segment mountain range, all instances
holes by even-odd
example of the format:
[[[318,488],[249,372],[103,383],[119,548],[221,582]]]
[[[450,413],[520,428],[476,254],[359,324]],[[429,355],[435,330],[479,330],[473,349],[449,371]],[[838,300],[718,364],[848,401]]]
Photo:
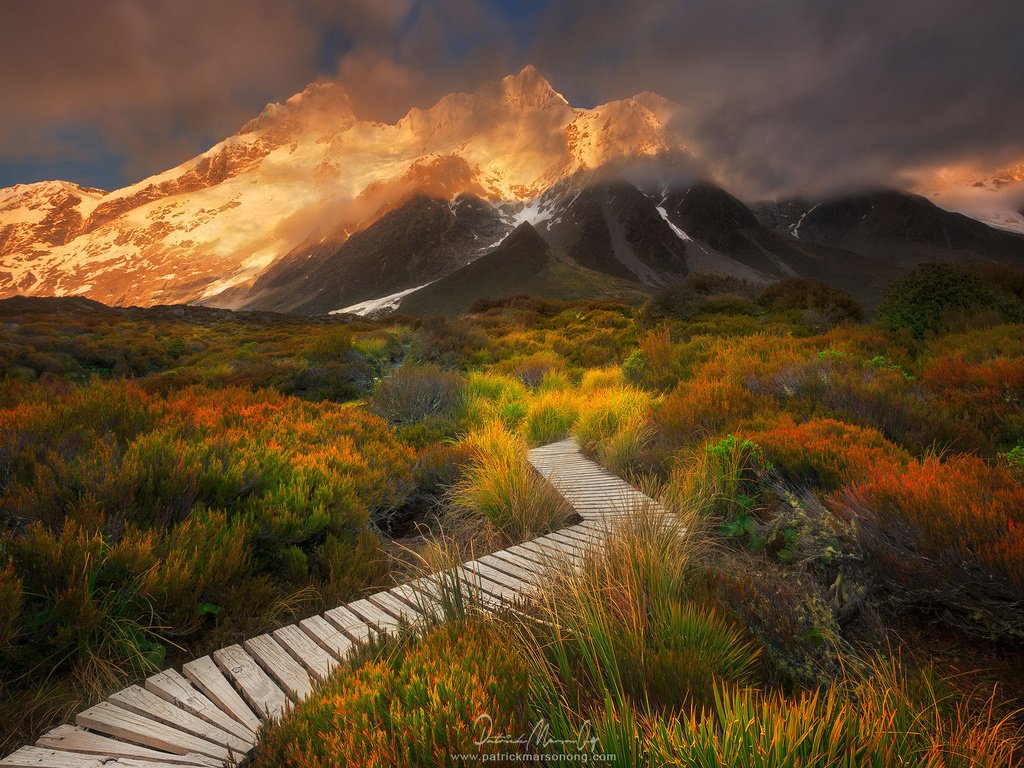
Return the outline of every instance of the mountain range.
[[[341,86],[314,84],[284,103],[270,105],[232,136],[189,162],[123,189],[107,192],[59,180],[0,189],[0,295],[83,296],[111,305],[193,304],[307,314],[464,311],[477,298],[529,293],[565,298],[636,297],[700,271],[730,274],[762,283],[798,275],[831,282],[872,303],[885,283],[920,261],[980,259],[1024,265],[1024,235],[937,207],[926,198],[892,190],[869,190],[828,200],[786,200],[746,204],[694,172],[698,163],[676,126],[681,107],[649,92],[587,109],[573,107],[532,66],[474,92],[449,94],[429,109],[414,109],[393,124],[360,120]]]

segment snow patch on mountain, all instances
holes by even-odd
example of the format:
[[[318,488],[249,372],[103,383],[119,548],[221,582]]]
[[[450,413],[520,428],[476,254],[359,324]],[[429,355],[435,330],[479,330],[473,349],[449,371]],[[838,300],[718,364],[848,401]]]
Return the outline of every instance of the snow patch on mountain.
[[[692,242],[693,240],[686,232],[673,223],[670,219],[666,209],[662,206],[656,206],[657,211],[661,217],[675,234],[683,241]]]
[[[434,280],[424,284],[403,290],[386,296],[368,300],[329,312],[329,314],[354,314],[366,317],[379,313],[389,312],[397,309],[403,298],[435,282]]]

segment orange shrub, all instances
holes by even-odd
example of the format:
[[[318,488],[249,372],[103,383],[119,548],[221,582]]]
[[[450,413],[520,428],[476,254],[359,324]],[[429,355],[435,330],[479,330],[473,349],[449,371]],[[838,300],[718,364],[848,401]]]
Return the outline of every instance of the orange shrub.
[[[357,407],[303,401],[266,390],[192,388],[158,397],[131,383],[95,383],[47,400],[35,398],[0,413],[0,505],[6,525],[0,536],[0,553],[13,559],[13,573],[0,569],[0,581],[16,580],[23,590],[17,606],[0,601],[0,636],[15,636],[15,643],[0,648],[0,686],[32,684],[32,675],[61,673],[91,659],[144,668],[156,648],[152,635],[186,637],[216,621],[249,622],[299,585],[330,599],[345,597],[383,574],[380,542],[368,526],[371,517],[402,504],[412,489],[413,450],[398,442],[385,421]],[[17,626],[2,626],[13,617]]]
[[[1001,445],[1010,444],[1024,432],[1024,359],[1011,359],[999,357],[974,364],[960,357],[946,357],[934,361],[922,373],[922,382],[942,403],[945,412],[962,423],[972,426],[993,437]]]
[[[666,397],[654,414],[653,424],[660,437],[672,448],[689,446],[710,435],[718,434],[731,425],[752,416],[763,402],[741,384],[722,379],[714,380],[702,379],[698,381],[682,382]]]
[[[910,462],[905,468],[893,463],[878,463],[864,481],[850,488],[839,505],[856,518],[869,545],[885,569],[898,582],[909,589],[928,588],[938,579],[954,588],[976,586],[987,591],[1009,591],[1018,601],[1024,594],[1024,489],[1006,467],[994,466],[972,455],[957,455],[945,461],[932,457]]]
[[[755,442],[783,476],[792,481],[809,485],[835,488],[862,479],[877,466],[905,466],[910,457],[906,452],[890,442],[877,430],[852,425],[829,418],[813,418],[800,423],[788,414],[781,414],[774,419],[757,423],[748,430],[742,430],[742,436]]]

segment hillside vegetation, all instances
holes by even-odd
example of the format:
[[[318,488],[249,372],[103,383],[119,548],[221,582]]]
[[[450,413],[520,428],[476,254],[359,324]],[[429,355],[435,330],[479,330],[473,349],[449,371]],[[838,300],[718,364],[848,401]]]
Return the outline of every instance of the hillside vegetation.
[[[617,764],[744,765],[1006,765],[1012,763],[1020,719],[1013,703],[1024,693],[1024,306],[1019,273],[924,267],[891,288],[876,320],[867,322],[850,296],[818,284],[791,280],[765,291],[738,280],[697,276],[636,306],[520,298],[478,303],[465,317],[346,322],[190,308],[112,309],[78,299],[0,301],[0,740],[8,750],[125,683],[169,663],[293,620],[408,575],[420,563],[435,565],[562,527],[573,513],[527,465],[526,449],[573,435],[597,461],[656,496],[675,513],[686,536],[649,526],[642,511],[578,572],[554,573],[547,598],[519,616],[454,615],[451,622],[365,649],[307,702],[265,734],[256,759],[262,765],[436,765],[475,750],[476,716],[487,711],[497,732],[519,734],[544,717],[554,739],[570,739],[590,721],[597,752],[617,754]]]

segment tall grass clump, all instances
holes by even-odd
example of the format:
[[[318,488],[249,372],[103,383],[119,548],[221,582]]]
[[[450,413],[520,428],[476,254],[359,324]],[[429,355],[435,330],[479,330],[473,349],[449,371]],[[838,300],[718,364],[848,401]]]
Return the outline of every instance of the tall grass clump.
[[[471,452],[472,458],[461,479],[453,488],[452,502],[467,514],[483,516],[509,540],[518,541],[561,527],[572,513],[566,501],[548,482],[539,476],[529,463],[525,441],[499,423],[492,423],[469,433],[465,441]]]
[[[653,724],[651,757],[655,764],[675,766],[758,768],[801,768],[805,766],[916,766],[922,768],[992,768],[1016,765],[1021,757],[1019,735],[1007,719],[999,720],[993,713],[991,702],[978,713],[970,714],[947,693],[928,669],[913,671],[892,660],[874,660],[864,672],[848,672],[827,690],[807,691],[793,697],[747,688],[721,686],[714,691],[714,703],[706,711]]]
[[[596,456],[598,460],[612,471],[621,474],[636,471],[641,468],[644,452],[655,435],[649,423],[654,400],[650,394],[632,387],[616,387],[594,391],[581,403],[579,416],[576,426],[576,436],[584,450]]]
[[[540,622],[534,630],[539,655],[564,685],[563,693],[573,711],[587,713],[603,707],[606,694],[616,706],[634,706],[646,714],[704,706],[714,686],[725,680],[734,683],[753,680],[757,675],[759,651],[741,628],[717,606],[701,598],[688,552],[685,527],[649,510],[636,510],[629,521],[616,528],[601,548],[588,554],[581,567],[558,570],[538,601]]]
[[[522,419],[526,412],[526,402],[528,398],[528,389],[522,382],[512,376],[491,371],[475,372],[469,375],[465,393],[466,399],[467,423],[478,428],[498,419],[511,428],[516,426]]]
[[[528,442],[535,446],[542,445],[569,437],[579,416],[579,395],[573,391],[561,389],[549,392],[538,393],[530,402],[526,412],[525,423],[525,431]]]

